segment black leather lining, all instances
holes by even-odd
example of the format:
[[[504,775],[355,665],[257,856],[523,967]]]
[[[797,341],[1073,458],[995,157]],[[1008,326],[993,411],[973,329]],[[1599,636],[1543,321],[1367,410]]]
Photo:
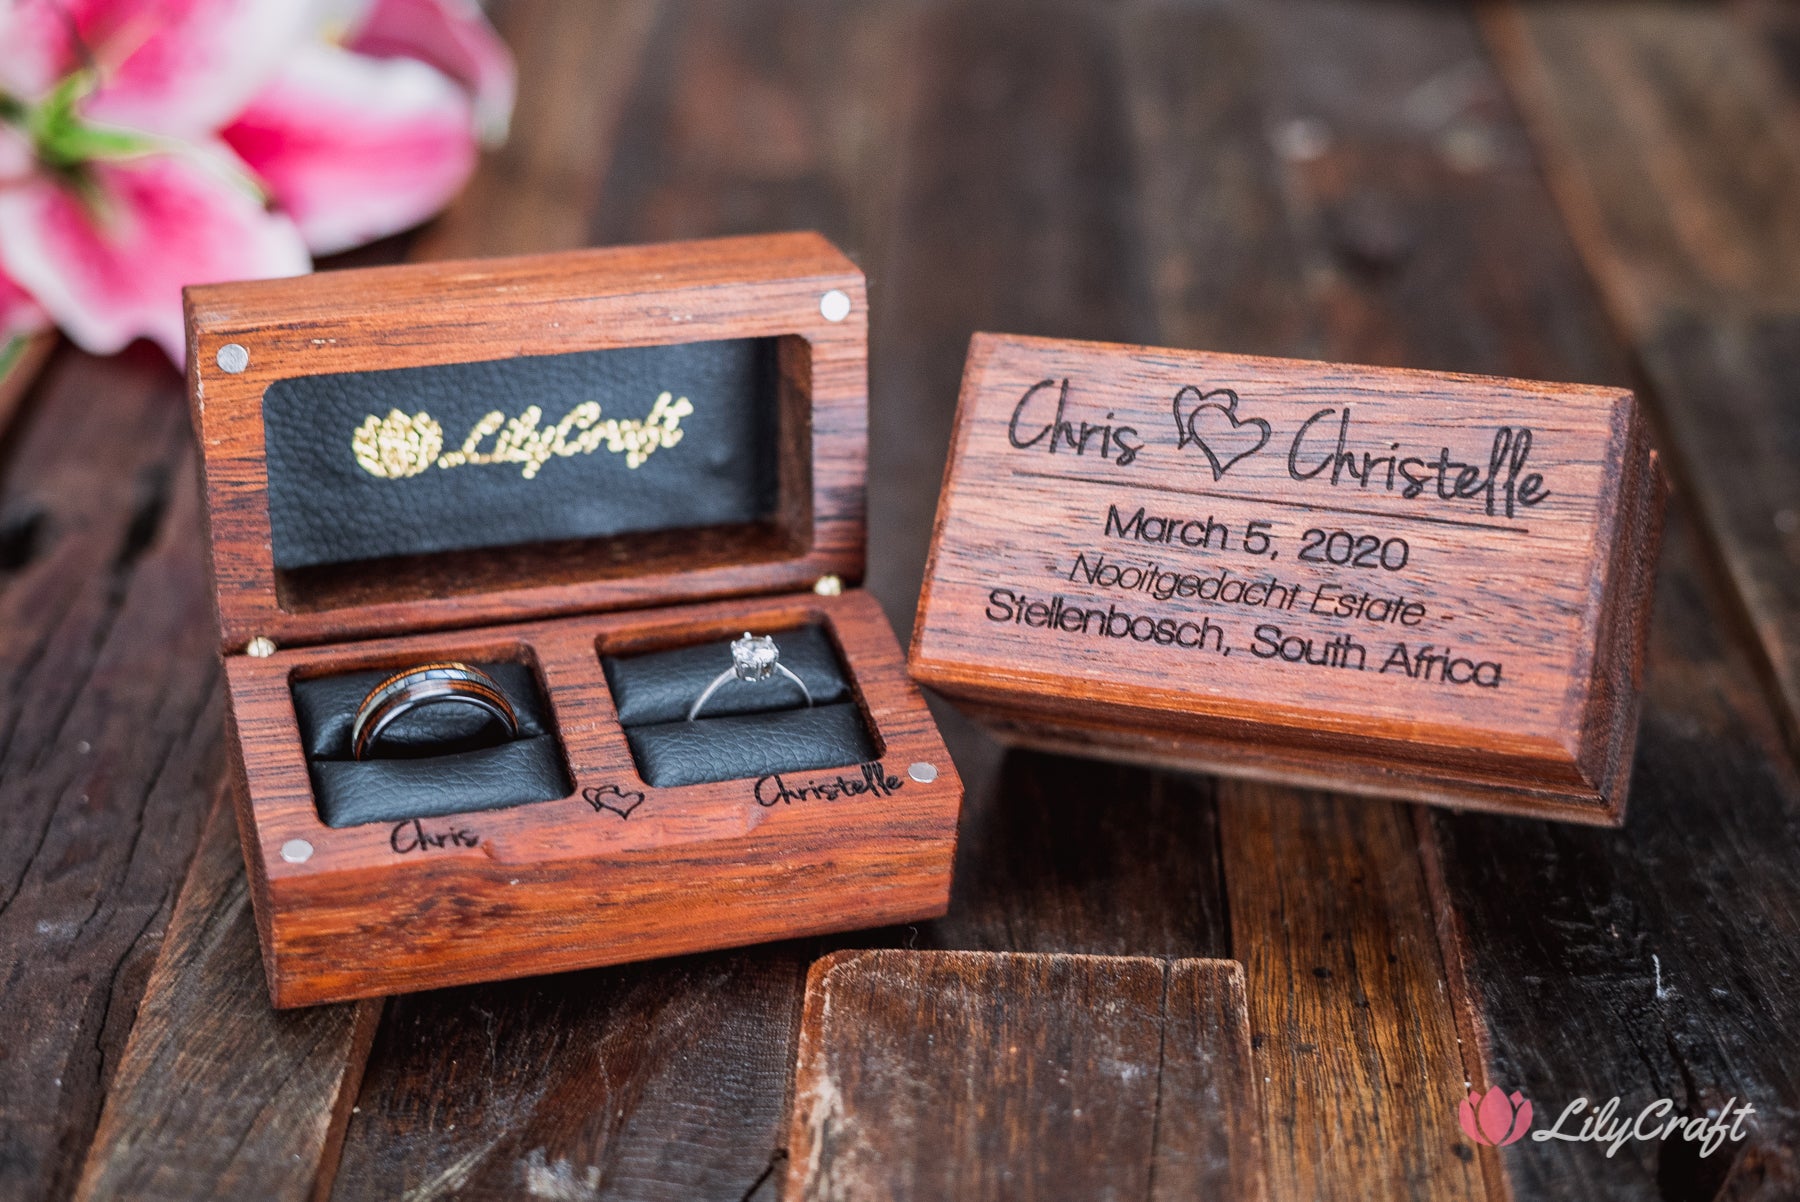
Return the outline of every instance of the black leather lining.
[[[875,751],[856,704],[848,702],[818,707],[671,722],[627,729],[627,736],[641,776],[651,786],[668,787],[759,777],[769,774],[848,766],[875,759]]]
[[[728,340],[289,378],[271,384],[263,400],[274,565],[282,571],[394,557],[711,526],[756,524],[773,518],[779,488],[777,339]],[[510,422],[536,406],[538,432],[553,429],[585,401],[600,404],[600,421],[643,422],[664,392],[688,401],[694,412],[679,419],[680,441],[655,448],[634,468],[626,454],[603,445],[584,453],[551,456],[528,475],[522,462],[465,463],[448,468],[415,454],[416,474],[374,475],[359,462],[354,435],[369,418],[430,416],[441,442],[437,456],[459,452],[477,423],[494,411]],[[477,453],[493,454],[501,434],[495,431],[477,442]]]
[[[350,730],[358,706],[370,689],[393,673],[391,669],[347,673],[295,681],[291,689],[318,810],[326,826],[338,827],[489,810],[567,796],[572,790],[549,718],[547,704],[531,668],[517,663],[482,663],[474,665],[492,677],[511,701],[519,721],[520,738],[508,742],[497,724],[469,706],[431,705],[402,717],[386,730],[373,758],[357,761],[351,757]]]
[[[875,758],[876,747],[853,697],[848,677],[826,633],[816,625],[774,632],[782,663],[806,682],[816,704],[808,709],[797,686],[778,674],[756,684],[729,680],[715,692],[694,722],[686,721],[687,710],[709,683],[731,664],[730,639],[626,657],[602,657],[602,663],[641,778],[652,787],[671,787],[857,764]]]

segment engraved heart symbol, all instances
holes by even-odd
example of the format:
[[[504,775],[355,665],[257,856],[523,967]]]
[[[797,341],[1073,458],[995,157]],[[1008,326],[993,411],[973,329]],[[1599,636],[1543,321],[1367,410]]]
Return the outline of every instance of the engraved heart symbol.
[[[632,812],[644,802],[645,794],[640,791],[627,792],[616,785],[599,786],[583,789],[583,796],[597,813],[604,810],[615,813],[622,819],[628,819]],[[617,800],[606,800],[610,797]]]
[[[1266,420],[1256,417],[1239,418],[1237,411],[1239,396],[1233,389],[1225,388],[1204,392],[1191,384],[1179,390],[1172,401],[1178,436],[1178,450],[1192,443],[1197,445],[1208,460],[1216,482],[1235,464],[1261,450],[1271,440],[1271,427]],[[1202,413],[1209,410],[1217,411],[1229,424],[1229,430],[1221,430],[1213,435],[1214,440],[1230,439],[1246,427],[1253,427],[1259,432],[1255,443],[1222,460],[1214,448],[1198,431],[1197,424]],[[1184,414],[1183,399],[1190,396],[1198,403]],[[1228,447],[1242,443],[1221,443]],[[1212,399],[1219,397],[1229,398],[1225,401]]]

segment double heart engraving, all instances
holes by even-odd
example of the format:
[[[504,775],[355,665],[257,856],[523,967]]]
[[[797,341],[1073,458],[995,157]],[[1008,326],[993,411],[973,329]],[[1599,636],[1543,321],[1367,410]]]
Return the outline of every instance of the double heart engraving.
[[[597,813],[605,811],[614,813],[625,820],[646,800],[643,791],[627,791],[615,785],[584,788],[582,795]]]
[[[1263,449],[1272,438],[1270,423],[1259,417],[1240,417],[1237,412],[1240,398],[1232,388],[1220,388],[1204,392],[1194,385],[1185,385],[1174,395],[1172,406],[1178,434],[1177,449],[1185,449],[1189,444],[1197,445],[1207,459],[1216,482],[1235,464]],[[1214,428],[1207,437],[1200,433],[1201,415],[1208,415],[1209,422]],[[1184,399],[1191,399],[1197,403],[1184,412]],[[1225,426],[1209,416],[1214,411],[1225,420]],[[1222,459],[1214,444],[1230,453]],[[1252,430],[1256,441],[1245,447],[1245,440],[1252,436]]]

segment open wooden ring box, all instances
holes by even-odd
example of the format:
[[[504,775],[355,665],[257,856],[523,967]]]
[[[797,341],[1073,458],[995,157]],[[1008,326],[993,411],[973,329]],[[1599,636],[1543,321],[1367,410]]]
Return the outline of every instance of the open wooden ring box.
[[[1597,824],[1623,821],[1665,487],[1633,394],[1616,389],[984,334],[973,339],[911,652],[911,672],[1017,742],[1158,764],[1211,770],[1308,786]]]
[[[817,234],[787,234],[488,261],[370,269],[188,289],[189,367],[230,714],[239,823],[272,998],[283,1007],[578,968],[926,918],[946,910],[962,786],[879,606],[863,591],[867,325],[864,279],[850,261]],[[348,716],[370,680],[438,660],[478,664],[514,689],[529,737],[495,746],[465,730],[446,758],[398,736],[391,756],[346,763]],[[723,648],[749,630],[810,654],[817,707],[771,684],[742,684],[688,724],[653,676],[659,655],[706,675],[731,664]],[[641,726],[620,717],[628,682]]]

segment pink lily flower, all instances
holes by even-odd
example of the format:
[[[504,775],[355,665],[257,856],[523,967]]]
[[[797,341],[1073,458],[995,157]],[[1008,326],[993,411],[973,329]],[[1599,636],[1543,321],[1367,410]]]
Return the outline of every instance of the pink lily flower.
[[[312,258],[408,228],[436,212],[461,188],[475,165],[477,132],[503,133],[515,88],[511,58],[478,10],[466,0],[373,0],[346,11],[318,0],[0,0],[0,338],[51,320],[87,350],[109,354],[140,335],[152,338],[178,363],[185,357],[179,289],[188,284],[304,273]]]

